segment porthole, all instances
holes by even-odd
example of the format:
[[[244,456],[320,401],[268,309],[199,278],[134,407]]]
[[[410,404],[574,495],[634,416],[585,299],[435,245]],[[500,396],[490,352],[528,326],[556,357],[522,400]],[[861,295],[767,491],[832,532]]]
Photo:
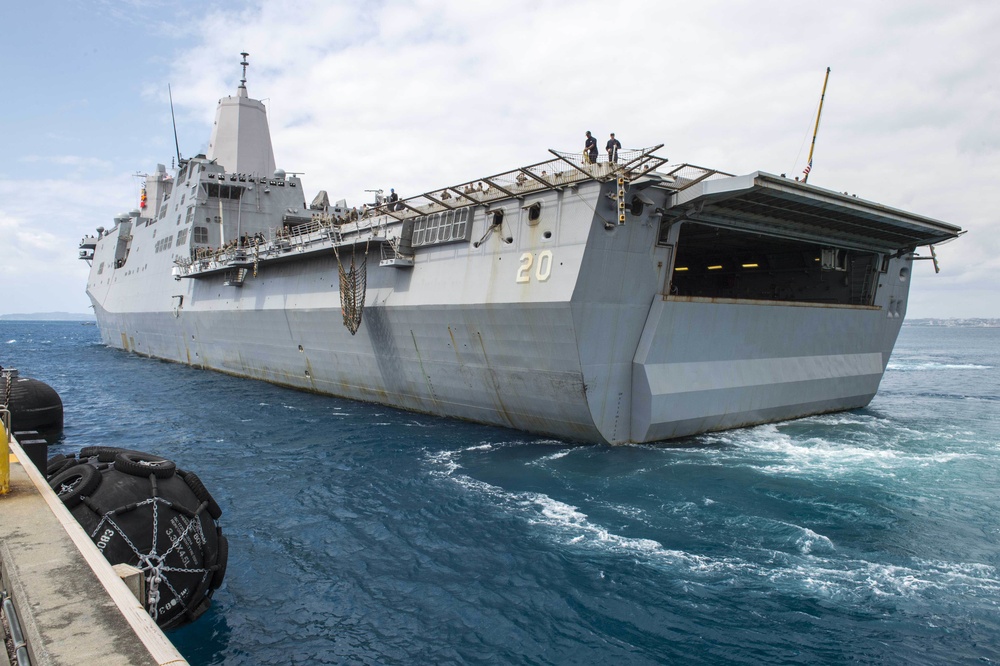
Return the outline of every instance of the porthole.
[[[552,232],[550,231],[545,231],[543,234],[543,238],[546,240],[550,240],[552,237]]]
[[[298,350],[300,353],[305,351],[302,345],[298,345]]]
[[[640,216],[642,213],[644,208],[644,204],[638,196],[634,196],[630,203],[630,213],[634,216]]]
[[[899,278],[901,282],[905,282],[908,278],[909,274],[909,267],[902,267],[899,272]]]

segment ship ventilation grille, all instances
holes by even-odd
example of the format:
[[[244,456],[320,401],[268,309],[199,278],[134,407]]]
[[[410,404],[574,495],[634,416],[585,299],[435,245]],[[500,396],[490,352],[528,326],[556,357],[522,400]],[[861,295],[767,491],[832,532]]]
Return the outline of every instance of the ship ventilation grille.
[[[349,267],[345,269],[345,265],[337,248],[334,246],[338,264],[341,307],[344,325],[354,336],[361,325],[366,293],[366,269],[368,249],[368,243],[366,243],[364,255],[357,262],[355,252],[352,247]]]

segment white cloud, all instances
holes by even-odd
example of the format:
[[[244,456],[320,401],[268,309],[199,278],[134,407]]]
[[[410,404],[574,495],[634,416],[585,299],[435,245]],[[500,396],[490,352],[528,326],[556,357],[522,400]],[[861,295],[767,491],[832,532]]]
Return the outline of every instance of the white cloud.
[[[702,1],[697,3],[522,0],[494,3],[431,0],[331,3],[314,0],[282,3],[261,2],[186,11],[170,26],[152,23],[144,29],[184,33],[191,47],[155,59],[163,70],[144,81],[145,95],[162,100],[163,113],[150,121],[150,143],[133,147],[134,157],[167,163],[172,152],[165,83],[172,81],[184,155],[205,150],[218,98],[233,93],[239,77],[239,51],[251,51],[247,85],[252,96],[266,99],[278,166],[305,173],[308,200],[319,189],[360,204],[368,187],[394,187],[405,196],[548,158],[547,148],[577,151],[588,128],[602,140],[613,130],[628,148],[663,143],[669,158],[741,173],[762,170],[793,175],[804,167],[825,67],[832,68],[810,182],[964,226],[969,235],[940,249],[943,273],[932,277],[929,262],[918,266],[909,316],[932,316],[965,302],[959,315],[1000,316],[1000,289],[993,278],[1000,250],[992,201],[1000,175],[1000,130],[995,121],[1000,103],[999,60],[991,37],[1000,30],[1000,5],[986,1],[943,4],[930,0],[912,1],[816,3]],[[87,210],[109,219],[135,191],[121,177],[87,202]],[[45,225],[46,210],[25,211],[25,223]],[[96,146],[92,166],[103,166],[104,155]],[[955,297],[978,288],[975,299]],[[78,224],[77,236],[96,225]],[[153,145],[164,153],[146,157]]]

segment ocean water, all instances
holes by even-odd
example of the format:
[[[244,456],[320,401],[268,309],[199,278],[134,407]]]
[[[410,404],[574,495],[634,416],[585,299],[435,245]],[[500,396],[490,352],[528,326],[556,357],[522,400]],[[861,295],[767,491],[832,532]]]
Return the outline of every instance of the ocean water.
[[[989,664],[1000,660],[1000,329],[904,327],[878,396],[867,409],[691,438],[657,446],[573,446],[516,432],[307,394],[131,355],[102,347],[95,327],[72,323],[0,321],[0,363],[50,384],[63,396],[66,431],[51,453],[95,445],[124,446],[159,453],[198,473],[220,503],[231,552],[226,580],[203,618],[168,635],[192,664]]]

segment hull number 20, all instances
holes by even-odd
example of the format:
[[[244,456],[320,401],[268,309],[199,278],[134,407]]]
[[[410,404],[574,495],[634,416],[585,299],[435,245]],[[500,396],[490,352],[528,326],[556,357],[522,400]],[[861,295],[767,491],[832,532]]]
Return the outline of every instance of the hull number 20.
[[[542,282],[547,281],[551,274],[552,264],[552,253],[549,249],[537,253],[537,261],[535,255],[530,252],[524,252],[520,257],[520,264],[517,271],[516,278],[516,283],[528,283],[531,281],[532,269],[534,265],[534,276],[537,281]]]

